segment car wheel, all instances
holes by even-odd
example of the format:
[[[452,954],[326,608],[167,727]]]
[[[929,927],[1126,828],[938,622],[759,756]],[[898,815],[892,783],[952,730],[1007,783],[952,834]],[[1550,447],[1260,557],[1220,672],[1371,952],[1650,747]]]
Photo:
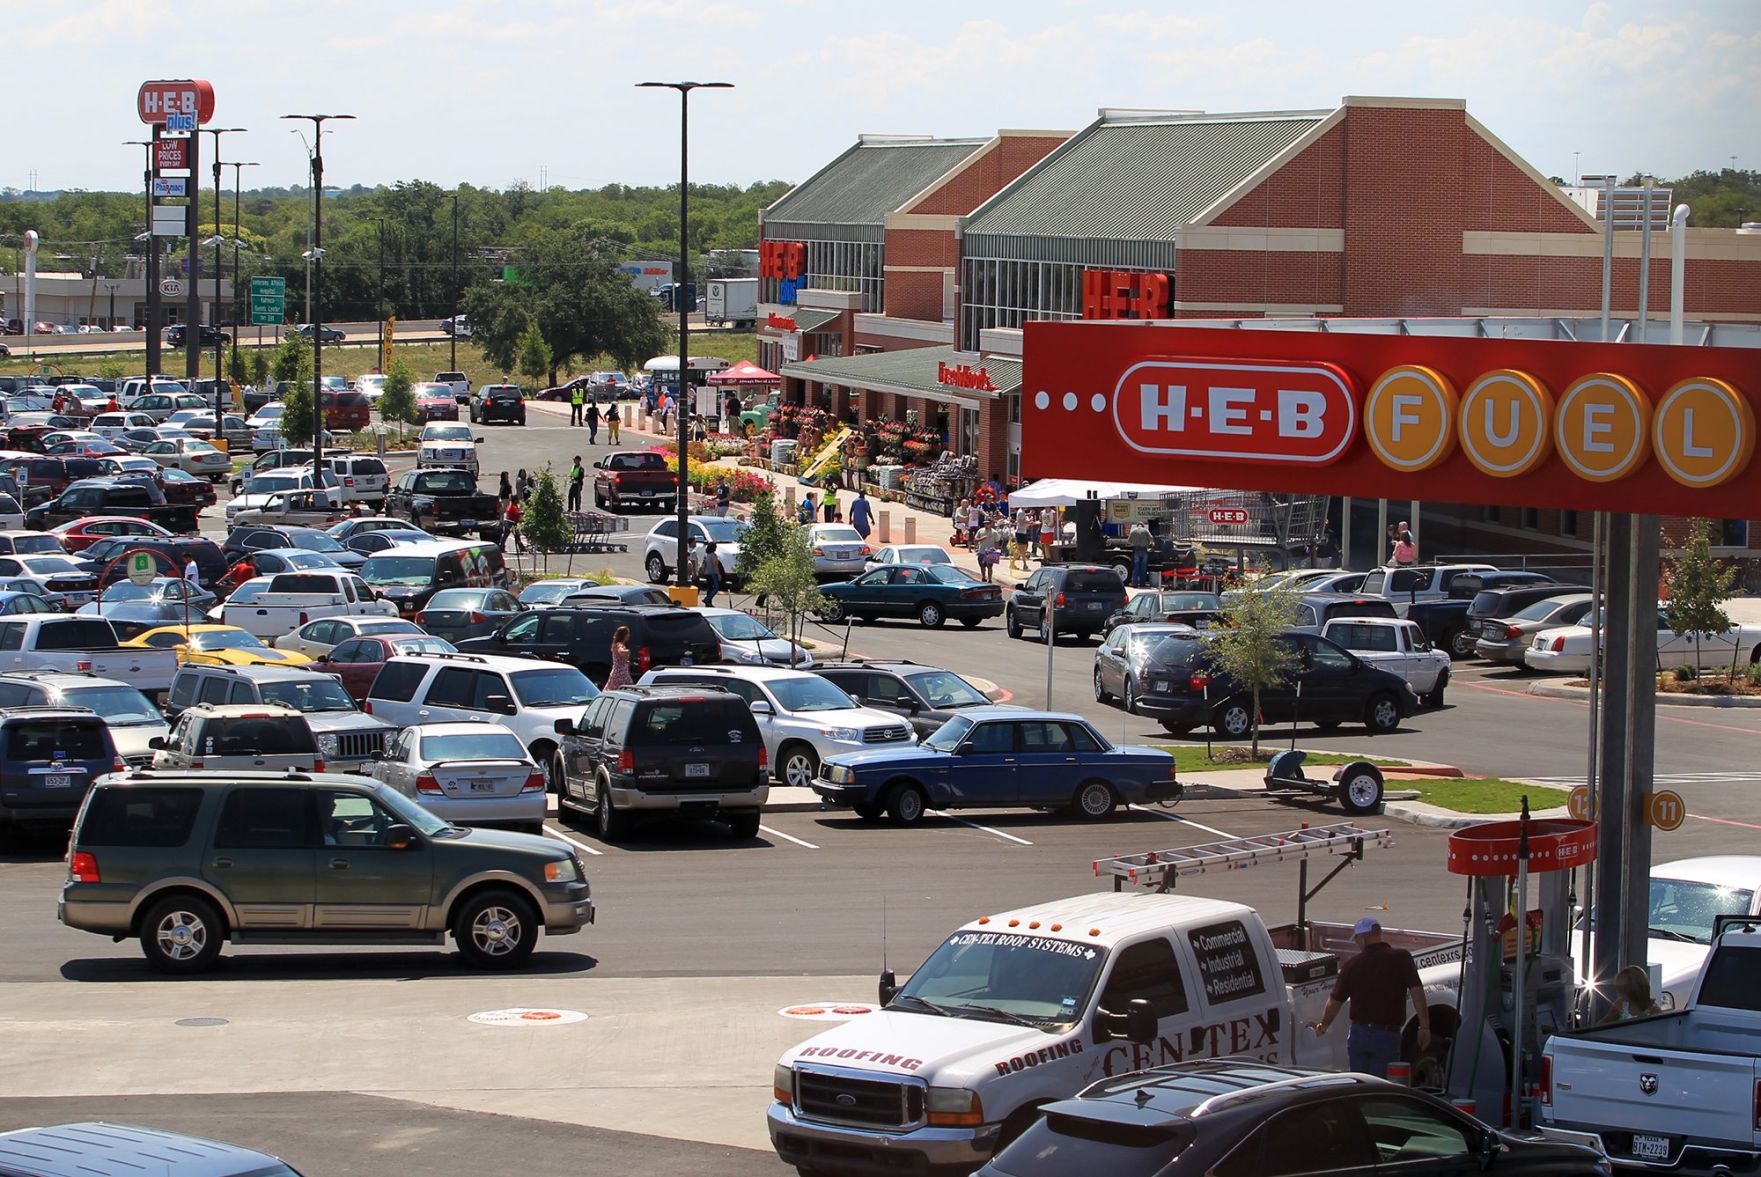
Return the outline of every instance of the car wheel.
[[[1366,765],[1358,768],[1339,782],[1338,794],[1342,807],[1347,814],[1362,815],[1378,812],[1383,802],[1384,784],[1380,775]]]
[[[1318,730],[1325,731],[1331,731],[1340,728],[1342,721],[1336,719],[1314,720],[1314,725]]]
[[[907,827],[919,824],[922,820],[927,808],[927,801],[920,787],[914,784],[902,784],[893,790],[887,806],[887,811],[891,821],[896,826]]]
[[[1455,630],[1448,634],[1442,643],[1454,660],[1462,660],[1476,656],[1477,652],[1475,646],[1476,638],[1472,631],[1464,627]]]
[[[918,612],[920,623],[927,628],[940,628],[945,620],[945,614],[941,604],[934,602],[925,602],[920,605]]]
[[[756,810],[725,815],[730,829],[731,838],[741,840],[748,840],[756,838],[759,832],[761,813]]]
[[[152,905],[142,919],[140,926],[140,941],[149,965],[156,971],[174,974],[190,974],[210,970],[218,958],[225,935],[222,917],[210,901],[195,895],[169,897]]]
[[[1112,570],[1118,575],[1121,581],[1126,584],[1131,584],[1131,577],[1132,567],[1129,562],[1119,561],[1111,565]]]
[[[1097,665],[1093,674],[1093,688],[1096,701],[1104,703],[1108,701],[1110,697],[1103,684],[1103,677],[1100,669]]]
[[[602,775],[599,779],[598,802],[595,815],[598,835],[602,840],[609,843],[620,841],[627,835],[630,823],[627,816],[617,811],[611,795],[609,780]]]
[[[1006,611],[1006,633],[1012,639],[1020,639],[1023,635],[1023,630],[1019,620],[1014,610],[1011,608]]]
[[[604,496],[596,486],[593,492],[593,501],[596,508],[603,509],[606,505]]]
[[[1379,734],[1391,733],[1398,728],[1401,718],[1401,709],[1398,701],[1392,693],[1382,692],[1371,697],[1366,706],[1365,723],[1372,733]]]
[[[1135,688],[1128,674],[1125,682],[1123,700],[1124,709],[1128,714],[1137,715],[1137,698]]]
[[[966,628],[971,629],[978,627],[983,619],[977,618],[961,618],[961,625]]]
[[[1163,721],[1161,725],[1167,734],[1178,736],[1185,736],[1191,733],[1195,725],[1187,723],[1178,723]]]
[[[1218,734],[1231,738],[1241,738],[1251,731],[1253,718],[1251,704],[1241,701],[1231,701],[1219,707],[1213,715],[1213,725]]]
[[[452,931],[457,948],[468,967],[482,969],[510,969],[522,965],[532,953],[538,933],[538,923],[527,901],[513,891],[494,889],[468,897],[454,913]]]
[[[667,568],[658,552],[650,552],[645,562],[646,572],[651,582],[658,584],[665,583],[667,576]]]
[[[1425,698],[1426,705],[1433,709],[1439,709],[1444,706],[1445,694],[1449,679],[1448,670],[1443,670],[1440,674],[1432,689]]]
[[[843,603],[835,597],[824,597],[822,603],[816,611],[819,618],[823,621],[829,623],[838,623],[844,620],[846,615],[846,609]]]
[[[803,744],[792,744],[781,750],[778,765],[779,775],[783,784],[791,787],[810,788],[819,766],[819,757],[811,746]]]
[[[565,803],[563,799],[567,797],[566,780],[566,764],[560,751],[553,754],[546,765],[547,783],[548,791],[559,798],[559,808]]]
[[[1113,816],[1117,807],[1117,796],[1107,781],[1087,781],[1078,788],[1073,798],[1071,808],[1078,817],[1087,820],[1101,820]]]
[[[858,818],[864,821],[874,821],[880,819],[884,814],[886,810],[884,805],[869,803],[856,803],[852,808]]]

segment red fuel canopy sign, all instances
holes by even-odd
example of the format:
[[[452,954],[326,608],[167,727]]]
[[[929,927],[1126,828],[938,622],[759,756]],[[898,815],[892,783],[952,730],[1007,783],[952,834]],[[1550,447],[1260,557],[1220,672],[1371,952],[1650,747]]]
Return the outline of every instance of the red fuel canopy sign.
[[[163,125],[172,116],[182,117],[193,116],[197,125],[210,121],[214,113],[215,99],[213,86],[205,80],[170,80],[143,82],[137,96],[137,112],[142,123]]]
[[[1740,349],[1534,340],[1307,332],[1071,322],[1031,322],[1025,328],[1022,418],[1024,473],[1030,477],[1072,477],[1355,496],[1709,516],[1739,515],[1761,499],[1761,464],[1754,459],[1761,352]]]

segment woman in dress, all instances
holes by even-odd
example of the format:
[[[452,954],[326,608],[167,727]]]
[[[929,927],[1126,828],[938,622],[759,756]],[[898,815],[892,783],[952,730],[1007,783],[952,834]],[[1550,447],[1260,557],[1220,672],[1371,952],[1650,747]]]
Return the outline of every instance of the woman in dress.
[[[611,648],[611,669],[605,685],[606,690],[631,686],[634,682],[630,672],[629,659],[629,631],[627,626],[619,626],[612,637]]]

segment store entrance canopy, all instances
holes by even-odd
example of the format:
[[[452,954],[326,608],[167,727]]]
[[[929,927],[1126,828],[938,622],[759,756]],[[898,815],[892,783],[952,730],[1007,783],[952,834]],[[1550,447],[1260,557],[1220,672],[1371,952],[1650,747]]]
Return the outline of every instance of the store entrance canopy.
[[[708,377],[708,383],[715,386],[772,385],[780,383],[781,377],[748,361],[740,361],[731,367]]]
[[[1028,484],[1010,493],[1008,503],[1011,509],[1073,506],[1080,501],[1092,499],[1101,500],[1140,498],[1156,498],[1200,489],[1191,487],[1049,478]]]

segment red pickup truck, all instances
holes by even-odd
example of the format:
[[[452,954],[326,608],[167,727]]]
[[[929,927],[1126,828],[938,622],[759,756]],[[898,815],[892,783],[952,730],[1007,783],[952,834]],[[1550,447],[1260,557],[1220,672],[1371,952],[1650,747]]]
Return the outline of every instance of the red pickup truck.
[[[630,502],[661,511],[674,510],[678,491],[677,473],[668,468],[663,454],[651,451],[615,452],[594,464],[594,504],[603,508],[619,509]]]

